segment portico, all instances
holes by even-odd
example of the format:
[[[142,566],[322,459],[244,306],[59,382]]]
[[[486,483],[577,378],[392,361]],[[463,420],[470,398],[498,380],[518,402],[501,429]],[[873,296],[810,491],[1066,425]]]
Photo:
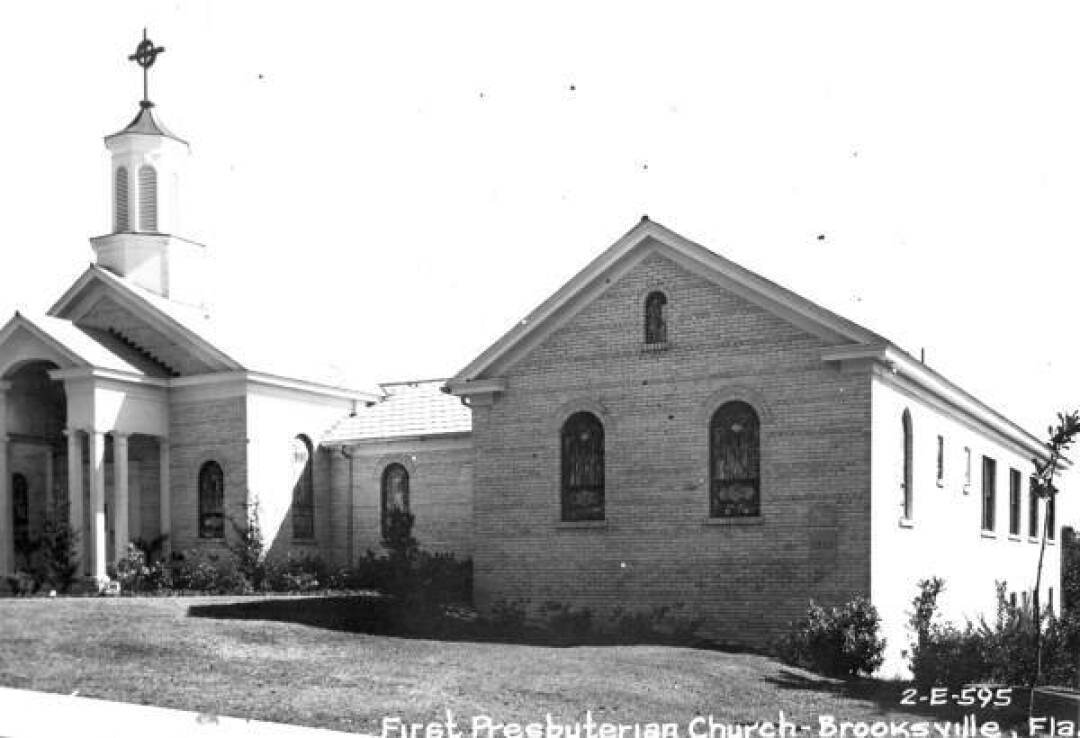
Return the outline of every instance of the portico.
[[[138,371],[96,366],[77,352],[75,334],[61,335],[50,318],[33,322],[18,314],[0,333],[0,352],[15,357],[0,368],[0,573],[10,574],[29,565],[47,520],[67,520],[77,536],[76,545],[81,572],[101,584],[109,579],[109,567],[124,556],[131,540],[151,541],[163,536],[163,548],[170,530],[167,381]]]

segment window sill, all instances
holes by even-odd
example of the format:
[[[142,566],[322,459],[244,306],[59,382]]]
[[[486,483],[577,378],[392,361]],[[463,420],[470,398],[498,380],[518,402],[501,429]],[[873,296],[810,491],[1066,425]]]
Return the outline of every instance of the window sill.
[[[939,489],[944,487],[944,483],[943,479],[937,479],[936,481],[936,485]]]
[[[642,351],[648,353],[664,351],[669,348],[669,342],[665,341],[652,343],[642,343]]]
[[[964,495],[968,495],[970,492],[970,484],[965,484],[962,489],[962,491]]]
[[[993,539],[997,539],[998,537],[997,533],[991,530],[981,530],[980,534],[982,538]]]
[[[1011,534],[1008,536],[1008,540],[1013,541],[1019,542],[1022,540],[1020,536]]]
[[[1028,537],[1028,542],[1034,544],[1039,544],[1040,542],[1040,538],[1036,536],[1033,537],[1031,536]]]
[[[703,521],[703,525],[710,526],[746,526],[763,525],[764,521],[761,515],[756,516],[732,517],[708,517]]]
[[[578,529],[605,529],[607,526],[607,520],[569,521],[560,521],[556,521],[556,528],[569,530]]]
[[[317,539],[313,538],[294,538],[291,542],[293,546],[311,546],[313,547],[318,545]]]
[[[898,519],[898,526],[902,528],[914,528],[914,519],[902,517]]]

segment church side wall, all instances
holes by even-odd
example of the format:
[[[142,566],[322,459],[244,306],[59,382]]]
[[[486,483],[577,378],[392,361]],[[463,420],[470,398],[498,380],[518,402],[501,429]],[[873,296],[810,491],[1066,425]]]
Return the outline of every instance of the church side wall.
[[[473,548],[473,463],[472,440],[469,434],[346,443],[346,452],[353,457],[351,468],[347,458],[335,450],[329,460],[332,483],[333,561],[342,566],[349,560],[350,549],[355,560],[369,550],[378,553],[384,552],[381,542],[381,480],[386,467],[394,463],[401,463],[409,471],[409,507],[415,517],[414,534],[423,549],[434,552],[450,552],[461,558],[471,556]]]
[[[248,393],[247,422],[249,483],[252,500],[258,500],[261,529],[271,556],[319,557],[326,560],[332,555],[330,497],[330,481],[325,475],[326,467],[319,463],[318,442],[328,429],[352,409],[352,401],[270,386],[251,385]],[[299,468],[294,462],[293,441],[303,434],[310,441],[312,451],[314,538],[294,538],[292,506],[295,485],[299,475]]]
[[[197,511],[198,472],[204,462],[214,460],[220,464],[224,473],[225,489],[225,515],[244,520],[248,491],[246,404],[244,395],[216,396],[193,398],[196,392],[182,391],[172,398],[169,408],[170,424],[170,468],[172,551],[183,551],[188,549],[225,550],[223,541],[198,538]],[[232,528],[226,523],[226,531]]]
[[[875,376],[873,383],[873,528],[871,595],[882,617],[883,635],[889,640],[884,675],[907,675],[906,661],[899,652],[909,647],[912,636],[906,625],[919,581],[936,575],[946,581],[939,603],[942,617],[957,624],[986,615],[992,619],[996,611],[995,581],[1006,581],[1007,591],[1022,602],[1025,592],[1033,591],[1039,548],[1037,539],[1029,538],[1028,477],[1034,472],[1029,456],[996,435],[974,426],[954,411],[935,405],[897,377]],[[902,413],[910,412],[912,433],[912,508],[909,522],[902,520],[903,446]],[[1060,530],[1053,545],[1046,547],[1041,600],[1045,607],[1050,587],[1054,589],[1054,608],[1060,606]],[[996,460],[994,531],[982,530],[983,456]],[[1010,469],[1021,472],[1019,535],[1009,534]],[[938,435],[943,439],[943,475],[939,484],[937,466]],[[971,465],[968,476],[965,449],[970,449]],[[1040,531],[1046,506],[1039,503]],[[1055,515],[1059,526],[1065,519],[1060,508]]]
[[[824,341],[655,254],[629,272],[520,361],[503,372],[509,387],[489,406],[474,407],[476,595],[481,609],[501,601],[526,600],[533,613],[548,600],[589,608],[601,621],[617,608],[638,612],[666,605],[703,622],[702,634],[724,641],[762,645],[804,611],[809,598],[832,604],[869,591],[870,381],[867,373],[845,373],[821,362]],[[751,402],[761,417],[761,517],[741,520],[708,519],[708,426],[713,411],[727,398]],[[604,421],[606,519],[600,524],[560,523],[560,427],[575,410],[594,411]],[[643,351],[642,319],[645,296],[654,288],[665,291],[669,346],[664,351]]]

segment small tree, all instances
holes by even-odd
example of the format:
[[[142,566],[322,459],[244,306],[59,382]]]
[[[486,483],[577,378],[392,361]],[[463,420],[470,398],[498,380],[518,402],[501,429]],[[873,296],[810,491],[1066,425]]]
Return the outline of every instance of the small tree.
[[[77,577],[80,567],[79,552],[79,535],[69,522],[69,505],[65,502],[56,502],[45,519],[38,543],[45,579],[62,592],[66,592]]]
[[[266,576],[266,548],[260,522],[260,507],[257,499],[248,504],[245,522],[239,522],[230,516],[229,521],[236,535],[227,545],[234,558],[237,569],[256,591],[260,589]]]
[[[1034,458],[1033,463],[1036,471],[1031,483],[1031,493],[1046,501],[1047,508],[1051,505],[1059,491],[1054,482],[1061,468],[1065,453],[1071,446],[1076,436],[1080,431],[1080,410],[1067,413],[1057,413],[1057,425],[1048,427],[1047,455],[1044,459]],[[1040,605],[1040,593],[1044,556],[1051,522],[1049,514],[1044,514],[1044,523],[1042,529],[1040,550],[1037,567],[1035,587],[1032,599],[1032,617],[1034,632],[1035,654],[1032,681],[1033,688],[1039,684],[1042,674],[1042,611]],[[1029,707],[1029,711],[1033,708],[1034,698],[1034,689],[1032,689]]]

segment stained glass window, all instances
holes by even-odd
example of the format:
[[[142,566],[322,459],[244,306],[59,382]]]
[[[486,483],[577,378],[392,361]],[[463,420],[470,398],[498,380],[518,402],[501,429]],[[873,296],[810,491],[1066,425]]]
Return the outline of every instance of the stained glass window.
[[[216,461],[207,461],[201,466],[198,476],[198,494],[199,538],[224,538],[224,480],[222,468]]]
[[[645,344],[664,344],[667,340],[667,327],[664,309],[667,303],[667,298],[663,292],[653,291],[647,297],[645,303]]]
[[[562,426],[561,437],[561,517],[563,521],[578,521],[603,520],[605,515],[604,500],[604,430],[601,421],[592,413],[583,411],[571,415]]]
[[[758,415],[750,405],[741,401],[734,401],[723,404],[713,415],[710,426],[710,517],[743,517],[760,515],[760,425]]]
[[[395,510],[410,512],[409,495],[409,474],[406,468],[397,462],[386,467],[383,473],[381,488],[381,509],[382,535],[386,538],[390,511]]]
[[[306,436],[301,435],[294,438],[292,444],[292,460],[294,484],[292,506],[293,537],[300,539],[314,538],[314,495],[313,472],[313,454],[311,442]]]

